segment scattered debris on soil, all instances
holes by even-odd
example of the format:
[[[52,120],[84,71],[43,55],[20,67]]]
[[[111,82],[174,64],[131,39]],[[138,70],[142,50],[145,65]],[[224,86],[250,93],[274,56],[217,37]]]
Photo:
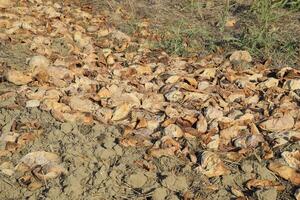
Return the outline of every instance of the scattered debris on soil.
[[[267,64],[253,63],[251,56],[247,51],[236,51],[229,57],[218,55],[188,58],[171,56],[162,51],[151,51],[147,44],[123,33],[107,23],[106,18],[100,14],[92,14],[89,8],[81,8],[74,5],[31,0],[15,2],[0,0],[0,33],[1,43],[5,48],[0,48],[0,192],[1,199],[169,199],[292,199],[299,195],[298,188],[300,184],[299,166],[300,112],[300,71],[289,67],[272,69]],[[20,45],[29,47],[28,52],[21,49],[11,50]]]

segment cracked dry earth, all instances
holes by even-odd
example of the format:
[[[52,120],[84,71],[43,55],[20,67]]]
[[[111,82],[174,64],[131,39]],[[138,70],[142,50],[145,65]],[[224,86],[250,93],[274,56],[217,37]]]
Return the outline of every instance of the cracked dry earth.
[[[300,182],[300,154],[299,149],[300,127],[300,71],[289,67],[275,69],[265,64],[254,63],[247,51],[235,51],[228,57],[217,55],[188,58],[174,57],[158,50],[151,50],[143,39],[147,30],[147,21],[140,24],[141,37],[131,37],[117,30],[106,22],[109,16],[93,13],[87,8],[80,8],[73,4],[45,2],[40,0],[16,1],[0,0],[0,181],[0,199],[138,199],[169,200],[182,199],[251,200],[300,199],[299,188]]]

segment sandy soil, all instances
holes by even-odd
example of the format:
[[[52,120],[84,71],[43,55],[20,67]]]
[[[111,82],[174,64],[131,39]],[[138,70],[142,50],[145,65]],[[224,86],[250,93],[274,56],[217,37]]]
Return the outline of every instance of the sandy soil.
[[[35,141],[19,152],[8,158],[1,159],[1,162],[10,162],[16,165],[22,156],[34,151],[41,150],[58,153],[69,173],[68,175],[49,182],[39,190],[30,191],[19,182],[17,173],[13,178],[2,174],[0,182],[1,199],[100,199],[152,199],[156,200],[165,199],[171,200],[188,198],[197,199],[208,199],[229,200],[237,197],[230,192],[230,188],[242,189],[247,181],[254,178],[265,179],[276,181],[276,176],[266,168],[266,162],[260,162],[255,158],[249,158],[239,163],[228,163],[233,171],[232,174],[210,180],[200,173],[195,172],[193,165],[187,163],[185,159],[173,157],[163,157],[159,159],[145,159],[145,148],[124,148],[118,144],[118,140],[121,136],[118,128],[97,123],[91,126],[68,123],[59,123],[48,113],[35,109],[11,110],[1,109],[0,121],[3,130],[9,130],[11,125],[15,123],[19,126],[31,122],[36,122],[45,132]],[[250,199],[258,199],[262,200],[275,199],[293,199],[291,187],[288,182],[282,181],[289,188],[283,193],[278,193],[276,189],[258,190],[251,195]]]

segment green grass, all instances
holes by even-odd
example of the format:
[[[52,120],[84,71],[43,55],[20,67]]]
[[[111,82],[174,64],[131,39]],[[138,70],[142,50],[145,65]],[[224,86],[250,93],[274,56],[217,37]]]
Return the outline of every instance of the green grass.
[[[189,21],[182,21],[167,27],[163,38],[160,42],[158,46],[164,49],[169,53],[180,55],[187,55],[190,53],[189,49],[194,49],[195,51],[203,49],[204,46],[207,50],[212,52],[216,50],[217,46],[225,43],[230,46],[234,46],[240,49],[245,49],[251,52],[255,57],[268,57],[272,56],[274,50],[278,44],[278,35],[275,30],[272,30],[272,25],[280,16],[274,12],[273,6],[270,0],[254,0],[254,1],[249,12],[255,20],[254,22],[248,22],[248,24],[243,31],[239,38],[232,37],[232,36],[225,33],[225,24],[230,15],[229,12],[231,5],[229,0],[225,0],[221,12],[218,13],[218,20],[217,24],[219,35],[211,33],[210,32],[215,30],[207,30],[206,27],[197,27],[197,25],[189,25]],[[194,10],[200,7],[194,0],[191,0],[185,4],[184,9],[190,6],[190,10]],[[289,51],[291,55],[294,49],[285,44],[279,50],[283,51],[285,47],[289,47],[288,53]],[[199,43],[193,41],[197,38]]]
[[[277,38],[276,31],[272,29],[271,24],[275,22],[278,17],[274,12],[272,8],[271,10],[272,5],[270,0],[255,0],[251,7],[251,11],[256,23],[250,24],[245,28],[244,33],[236,44],[241,48],[243,48],[249,51],[256,56],[263,55],[267,57],[271,56],[271,51],[276,44]]]
[[[275,12],[274,5],[270,0],[255,0],[251,8],[251,11],[256,20],[257,24],[250,24],[244,31],[244,33],[239,40],[233,42],[240,48],[248,50],[253,55],[261,60],[264,60],[270,58],[274,59],[275,58],[279,59],[276,64],[281,64],[289,61],[290,60],[295,60],[297,56],[297,41],[288,33],[284,33],[280,32],[272,25],[276,24],[279,19],[285,16],[279,14]]]
[[[198,43],[200,38],[207,38],[207,39],[211,37],[209,32],[203,28],[200,28],[196,26],[194,26],[188,23],[188,21],[182,20],[181,20],[171,26],[165,27],[165,29],[160,33],[162,34],[164,33],[162,40],[157,43],[156,47],[164,49],[167,53],[183,56],[187,56],[191,53],[194,53],[202,48],[200,44]]]
[[[223,32],[225,28],[226,21],[227,21],[229,17],[230,1],[231,0],[226,0],[224,3],[224,7],[219,17],[219,21],[218,25],[221,32]]]
[[[284,8],[292,10],[300,11],[300,0],[279,0],[279,1],[274,3],[273,6],[276,7]]]
[[[171,54],[180,56],[203,55],[213,53],[220,49],[225,53],[240,49],[249,51],[256,61],[263,61],[270,58],[273,60],[275,65],[281,66],[286,64],[294,66],[300,63],[300,27],[299,22],[300,0],[253,0],[248,5],[247,1],[225,0],[213,0],[209,1],[195,0],[161,0],[153,1],[159,3],[149,4],[149,0],[141,0],[134,4],[132,0],[127,0],[122,4],[131,18],[124,23],[122,21],[118,23],[121,30],[131,35],[139,31],[138,23],[142,20],[149,19],[150,23],[149,31],[159,36],[148,41],[152,48],[159,48]],[[229,28],[225,26],[227,20],[233,17],[237,20],[237,26]],[[121,5],[113,0],[110,6],[113,10],[117,8]]]

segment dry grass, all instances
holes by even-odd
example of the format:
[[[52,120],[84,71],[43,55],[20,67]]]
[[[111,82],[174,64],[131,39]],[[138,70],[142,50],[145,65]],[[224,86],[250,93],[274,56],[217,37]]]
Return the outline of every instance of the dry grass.
[[[138,29],[138,23],[146,19],[150,21],[150,31],[155,34],[162,36],[157,40],[152,40],[153,48],[158,48],[163,49],[169,53],[183,56],[208,54],[213,53],[219,50],[223,52],[230,52],[237,49],[246,49],[260,62],[271,59],[274,65],[279,67],[285,65],[296,66],[300,66],[300,25],[299,21],[300,17],[300,0],[223,0],[156,0],[128,0],[120,1],[114,0],[110,1],[96,0],[78,0],[87,4],[92,4],[96,12],[106,11],[111,21],[123,31],[133,35]],[[117,18],[113,13],[120,7],[126,15],[126,19]],[[232,18],[237,19],[237,26],[230,28],[225,26],[227,20]]]

